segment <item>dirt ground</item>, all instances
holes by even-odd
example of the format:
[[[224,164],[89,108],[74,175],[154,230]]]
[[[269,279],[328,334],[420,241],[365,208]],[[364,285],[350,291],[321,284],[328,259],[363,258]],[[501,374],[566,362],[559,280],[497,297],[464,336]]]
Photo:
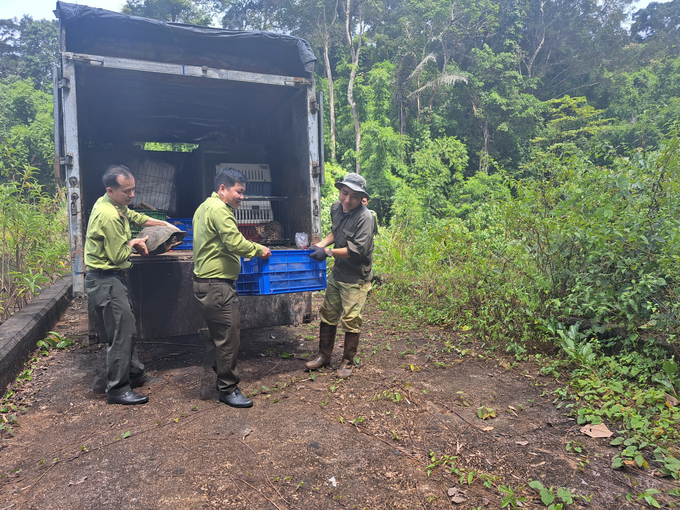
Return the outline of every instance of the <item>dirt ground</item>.
[[[553,404],[554,380],[538,375],[535,365],[513,365],[512,360],[481,353],[472,335],[407,323],[381,310],[372,298],[367,306],[358,367],[351,379],[339,380],[331,368],[312,375],[303,370],[305,359],[316,351],[318,323],[243,332],[240,358],[241,389],[255,401],[252,409],[233,409],[214,400],[198,400],[203,351],[202,344],[166,342],[140,344],[140,353],[148,371],[156,380],[138,390],[150,396],[150,403],[140,406],[107,405],[104,397],[93,395],[90,389],[96,368],[104,366],[104,348],[87,345],[85,303],[75,300],[55,330],[79,341],[78,345],[40,359],[29,382],[19,388],[15,403],[21,408],[14,436],[0,441],[0,510],[25,508],[48,509],[123,508],[366,509],[502,508],[501,486],[529,499],[523,508],[544,508],[537,493],[528,487],[529,479],[539,480],[547,487],[564,487],[589,499],[576,498],[569,508],[635,508],[643,505],[625,500],[626,494],[668,482],[644,473],[614,471],[609,467],[616,450],[606,439],[592,439],[579,432],[580,427]],[[480,419],[476,412],[480,406],[494,410],[495,418]],[[340,337],[333,356],[334,367],[339,365],[342,341]],[[447,493],[457,491],[460,503],[453,504]]]

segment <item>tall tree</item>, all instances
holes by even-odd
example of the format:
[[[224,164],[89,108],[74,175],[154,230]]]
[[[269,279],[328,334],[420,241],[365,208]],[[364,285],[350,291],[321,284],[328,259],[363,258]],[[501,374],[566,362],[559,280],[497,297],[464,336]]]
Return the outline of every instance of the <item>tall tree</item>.
[[[479,46],[492,34],[497,22],[498,6],[490,0],[471,1],[431,0],[427,2],[411,2],[408,12],[409,21],[404,24],[401,65],[398,104],[400,111],[401,132],[405,132],[405,113],[403,103],[408,100],[416,102],[416,120],[420,120],[424,95],[428,110],[433,109],[433,102],[440,88],[452,85],[458,81],[466,81],[466,75],[460,70],[469,58],[471,49]]]
[[[28,165],[40,168],[39,180],[43,184],[54,185],[52,162],[54,158],[53,135],[53,102],[49,93],[35,89],[31,79],[0,80],[0,153],[0,167],[9,163],[12,171]],[[3,172],[8,169],[0,168]]]
[[[176,22],[200,25],[210,25],[212,17],[208,10],[190,0],[127,0],[121,12],[127,14],[151,18],[165,21]]]
[[[629,6],[634,0],[608,0],[603,2],[595,0],[526,0],[525,4],[515,3],[515,9],[526,13],[523,36],[520,44],[523,54],[521,72],[531,78],[539,78],[543,85],[537,92],[543,100],[576,93],[586,94],[599,83],[603,72],[608,68],[617,68],[621,65],[623,51],[629,41],[629,37],[623,25],[627,19]],[[509,20],[517,18],[510,15]]]
[[[285,8],[285,2],[279,2],[275,0],[213,0],[212,4],[212,8],[221,18],[221,23],[223,27],[233,29],[249,30],[272,31],[282,31],[280,19],[282,12]]]
[[[338,0],[297,0],[289,2],[280,2],[281,9],[276,13],[281,27],[294,35],[308,40],[313,47],[322,49],[324,75],[328,84],[329,122],[330,126],[330,146],[331,158],[333,162],[337,161],[336,151],[337,139],[334,79],[333,75],[334,67],[331,63],[331,50],[338,45],[342,36],[339,21],[341,13]]]
[[[646,7],[633,14],[633,21],[630,31],[633,38],[638,42],[651,43],[658,47],[659,49],[671,52],[680,57],[680,0],[673,0],[665,3],[653,2]]]
[[[23,79],[30,79],[36,88],[48,90],[52,87],[51,73],[52,65],[58,61],[59,44],[58,39],[58,22],[54,20],[34,20],[29,16],[25,16],[19,21],[9,19],[0,21],[0,77],[4,78],[15,75]]]
[[[360,162],[361,140],[361,132],[359,119],[356,102],[354,96],[354,87],[357,71],[359,67],[359,62],[365,28],[363,14],[363,0],[356,0],[355,9],[356,13],[353,17],[352,0],[345,0],[345,29],[348,46],[351,52],[351,68],[349,81],[347,91],[347,96],[348,102],[351,108],[354,122],[355,138],[355,144],[356,172],[360,173],[361,169]]]

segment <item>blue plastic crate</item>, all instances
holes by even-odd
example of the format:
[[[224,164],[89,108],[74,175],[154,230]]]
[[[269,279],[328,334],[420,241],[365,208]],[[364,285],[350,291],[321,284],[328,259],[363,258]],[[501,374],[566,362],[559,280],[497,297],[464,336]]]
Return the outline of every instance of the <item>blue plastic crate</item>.
[[[325,289],[327,285],[326,274],[326,261],[318,262],[310,258],[311,250],[272,250],[272,256],[267,261],[258,257],[248,260],[242,259],[241,272],[236,283],[237,291],[242,295],[252,295],[275,294],[321,290]]]
[[[181,230],[187,233],[182,243],[174,247],[173,246],[173,250],[193,250],[193,229],[192,218],[173,218],[166,221],[176,226]]]
[[[236,283],[237,292],[241,295],[260,295],[260,276],[261,278],[260,265],[261,259],[257,257],[249,260],[241,259],[241,268],[239,276]]]

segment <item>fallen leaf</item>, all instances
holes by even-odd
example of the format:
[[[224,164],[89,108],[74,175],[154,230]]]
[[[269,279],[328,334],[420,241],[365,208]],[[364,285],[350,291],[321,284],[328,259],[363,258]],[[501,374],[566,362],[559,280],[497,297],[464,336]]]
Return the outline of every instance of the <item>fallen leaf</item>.
[[[495,429],[493,428],[495,427],[489,426],[485,427],[482,428],[483,431],[487,431],[487,432]]]
[[[516,444],[521,446],[525,446],[530,443],[527,441],[516,441]]]
[[[330,478],[329,477],[328,481],[333,487],[337,487],[337,482],[334,476]]]
[[[580,432],[590,437],[595,438],[607,438],[612,436],[613,434],[608,428],[605,424],[600,424],[596,425],[588,424],[581,428]]]
[[[455,504],[459,504],[463,503],[467,501],[467,497],[465,496],[465,492],[455,487],[451,487],[446,494],[451,498],[451,502]]]
[[[667,404],[671,406],[672,407],[678,407],[678,403],[679,403],[678,399],[674,397],[667,393],[665,395]]]
[[[71,486],[71,485],[75,485],[83,483],[87,478],[87,476],[85,476],[80,479],[74,482],[75,481],[69,481],[68,485]]]
[[[252,429],[248,428],[246,428],[243,433],[244,434],[242,438],[244,441],[246,437],[247,437],[252,433]]]

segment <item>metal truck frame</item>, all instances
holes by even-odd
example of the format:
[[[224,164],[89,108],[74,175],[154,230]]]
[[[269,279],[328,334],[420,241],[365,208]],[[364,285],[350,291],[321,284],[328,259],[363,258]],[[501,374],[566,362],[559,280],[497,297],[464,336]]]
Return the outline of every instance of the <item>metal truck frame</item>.
[[[324,181],[322,96],[316,92],[313,71],[315,58],[306,40],[272,33],[235,31],[161,22],[58,1],[55,13],[60,21],[61,64],[53,69],[55,112],[55,176],[65,182],[69,206],[70,257],[74,295],[84,295],[84,266],[83,251],[88,211],[103,192],[100,178],[109,163],[124,163],[131,158],[149,156],[140,147],[146,142],[198,144],[200,155],[164,154],[178,162],[179,171],[177,201],[186,218],[211,191],[215,157],[234,163],[269,163],[276,195],[288,196],[291,232],[308,232],[312,244],[321,239],[320,188]],[[131,273],[131,289],[140,338],[194,335],[201,324],[190,301],[191,251],[183,255],[138,260]],[[241,301],[244,328],[300,322],[312,309],[309,292],[288,295],[243,297]],[[188,317],[178,321],[178,310]]]

